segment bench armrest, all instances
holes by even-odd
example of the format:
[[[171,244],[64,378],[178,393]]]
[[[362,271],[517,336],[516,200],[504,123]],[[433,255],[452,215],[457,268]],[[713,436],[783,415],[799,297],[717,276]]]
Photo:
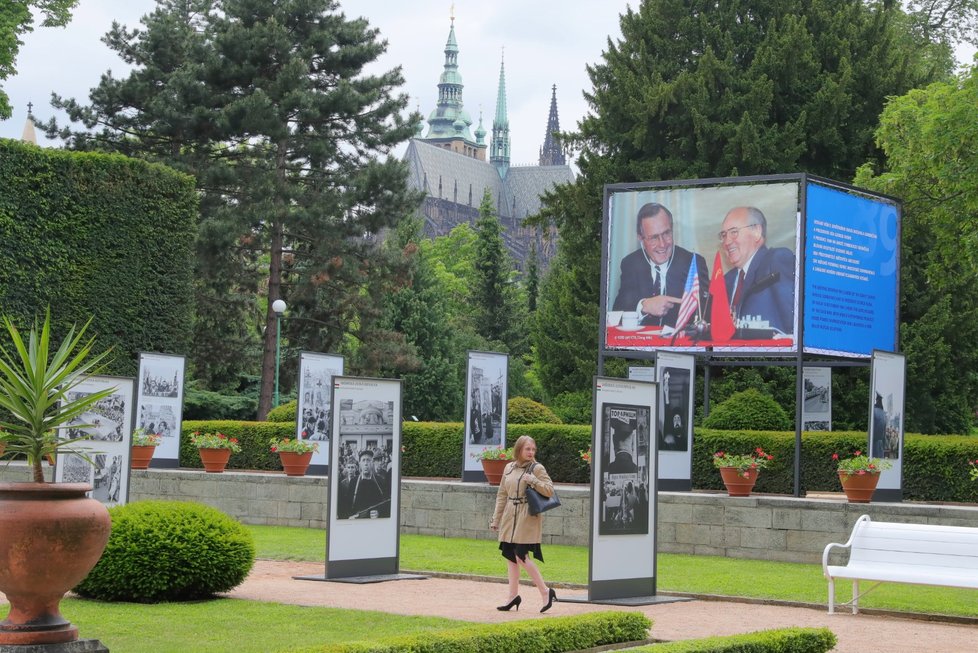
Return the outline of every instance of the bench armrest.
[[[871,521],[869,515],[862,515],[855,523],[851,534],[848,540],[845,544],[833,543],[828,544],[824,549],[822,558],[823,576],[830,579],[828,571],[828,562],[830,553],[833,548],[851,549],[852,544],[856,534],[860,529],[862,523]]]

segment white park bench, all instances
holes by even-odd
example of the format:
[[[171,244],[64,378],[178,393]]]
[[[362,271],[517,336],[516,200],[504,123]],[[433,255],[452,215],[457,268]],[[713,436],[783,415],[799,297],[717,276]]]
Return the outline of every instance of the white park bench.
[[[923,524],[884,522],[873,522],[868,515],[863,515],[855,523],[847,544],[829,543],[823,551],[823,572],[828,581],[828,613],[834,613],[836,578],[852,579],[853,585],[852,613],[858,614],[859,580],[877,581],[867,592],[873,589],[881,582],[892,582],[978,589],[978,528]],[[846,566],[828,565],[829,555],[834,548],[849,549],[849,558]]]

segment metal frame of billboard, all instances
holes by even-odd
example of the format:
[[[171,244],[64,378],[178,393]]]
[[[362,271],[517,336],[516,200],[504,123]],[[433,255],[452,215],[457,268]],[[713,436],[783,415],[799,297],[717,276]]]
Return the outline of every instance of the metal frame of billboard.
[[[607,357],[655,361],[658,350],[610,349],[606,346],[608,298],[610,195],[617,192],[655,189],[709,187],[794,182],[798,184],[796,251],[795,344],[793,350],[781,352],[766,349],[759,351],[745,348],[734,351],[715,351],[711,348],[684,347],[677,350],[696,356],[703,363],[705,372],[704,397],[708,413],[710,367],[715,366],[796,366],[796,437],[794,457],[794,495],[800,497],[801,409],[804,398],[803,370],[807,353],[810,365],[834,367],[868,366],[873,353],[857,354],[806,352],[804,339],[806,243],[807,193],[809,182],[855,195],[892,204],[896,211],[896,233],[897,253],[902,232],[902,203],[898,198],[807,173],[782,174],[610,184],[605,185],[602,212],[600,311],[598,341],[598,375],[604,375],[604,362]],[[898,254],[896,260],[894,299],[894,350],[898,352],[900,275],[901,262]],[[730,360],[737,357],[754,360]]]

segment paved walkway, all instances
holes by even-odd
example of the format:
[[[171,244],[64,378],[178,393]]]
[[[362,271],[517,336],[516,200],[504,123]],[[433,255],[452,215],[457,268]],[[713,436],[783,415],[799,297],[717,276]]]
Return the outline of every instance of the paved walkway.
[[[543,603],[533,587],[522,588],[522,610],[506,613],[495,610],[495,606],[504,602],[507,593],[505,584],[431,577],[421,580],[405,580],[362,585],[294,580],[293,576],[322,575],[324,567],[321,563],[258,561],[246,581],[228,596],[309,606],[322,606],[368,610],[410,615],[430,615],[476,622],[500,622],[613,609],[640,610],[653,620],[652,636],[657,639],[674,640],[741,633],[780,627],[828,627],[840,640],[834,651],[841,653],[861,653],[881,651],[892,653],[958,653],[978,649],[978,625],[955,624],[887,616],[840,613],[829,615],[825,608],[791,607],[738,602],[698,600],[634,608],[620,608],[602,605],[559,603],[546,615],[540,615],[539,608]],[[562,590],[557,595],[587,596],[584,590]]]

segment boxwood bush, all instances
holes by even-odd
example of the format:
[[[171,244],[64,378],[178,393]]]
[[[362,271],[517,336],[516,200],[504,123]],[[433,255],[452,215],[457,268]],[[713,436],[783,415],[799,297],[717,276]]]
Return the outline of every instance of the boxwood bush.
[[[825,653],[833,648],[837,641],[833,632],[826,628],[785,628],[737,635],[662,643],[630,650],[636,653]]]
[[[81,596],[110,601],[158,602],[196,600],[233,589],[244,580],[254,564],[255,550],[251,534],[238,522],[216,509],[198,503],[151,500],[111,508],[112,531],[106,548],[99,562],[75,590]]]
[[[559,653],[589,649],[600,646],[645,640],[652,623],[645,615],[637,612],[596,612],[591,614],[512,622],[502,627],[498,624],[483,624],[442,631],[420,633],[370,642],[354,642],[289,649],[292,653],[496,653],[503,651],[510,653]]]
[[[555,415],[551,409],[540,403],[526,397],[513,397],[507,401],[507,420],[508,424],[522,424],[561,423],[560,418]]]
[[[793,420],[789,418],[782,407],[771,397],[753,388],[736,393],[717,405],[703,421],[703,427],[719,429],[740,429],[781,431],[793,429]]]
[[[297,415],[297,400],[292,400],[276,407],[269,411],[266,418],[269,422],[286,422],[295,423]]]

